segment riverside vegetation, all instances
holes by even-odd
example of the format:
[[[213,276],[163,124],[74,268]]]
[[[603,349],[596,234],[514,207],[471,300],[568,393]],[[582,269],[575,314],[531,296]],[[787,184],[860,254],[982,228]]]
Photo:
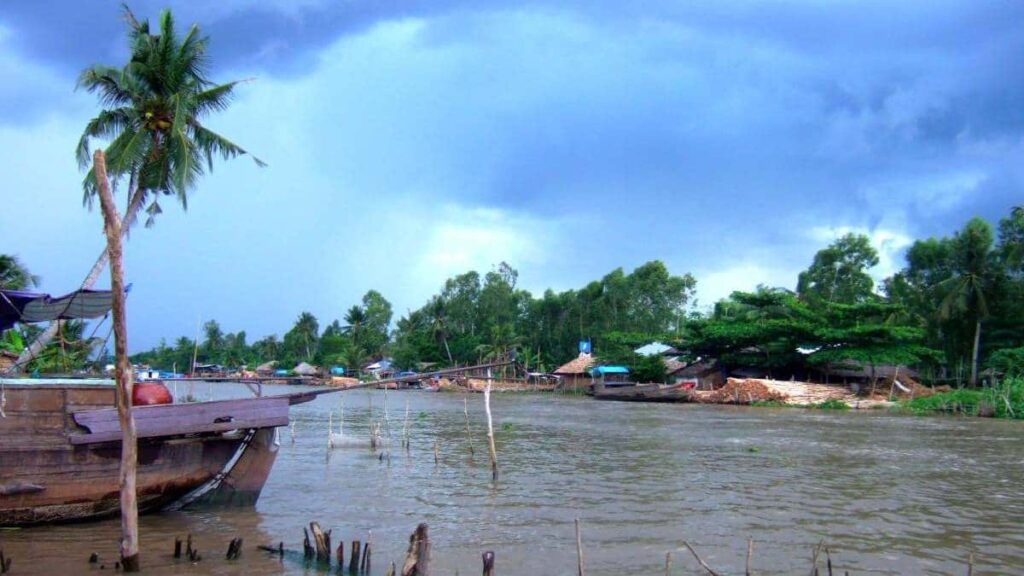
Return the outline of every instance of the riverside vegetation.
[[[715,357],[727,368],[756,368],[775,378],[807,378],[837,363],[852,362],[868,368],[889,363],[917,366],[924,382],[968,389],[916,401],[909,409],[922,412],[926,406],[957,405],[979,414],[1017,414],[1011,402],[966,401],[974,389],[986,385],[981,394],[998,396],[999,376],[1014,378],[1024,371],[1024,209],[1017,207],[995,227],[976,217],[951,237],[916,241],[907,252],[907,266],[876,287],[869,273],[879,260],[867,237],[850,233],[817,252],[810,266],[797,277],[797,290],[760,286],[755,292],[735,292],[703,313],[692,302],[697,281],[691,274],[673,275],[661,261],[651,261],[628,273],[619,268],[577,290],[556,293],[548,289],[539,298],[518,286],[519,273],[505,262],[483,275],[473,270],[449,279],[427,303],[393,322],[392,304],[378,291],[371,290],[322,330],[315,315],[303,311],[282,338],[272,334],[249,344],[246,332],[224,332],[215,320],[205,322],[200,342],[185,336],[133,356],[133,361],[168,370],[189,366],[197,344],[197,361],[234,366],[275,360],[284,368],[302,361],[355,368],[388,354],[399,369],[413,369],[425,362],[437,365],[464,364],[515,354],[532,369],[547,370],[572,357],[579,338],[591,338],[598,360],[626,364],[638,381],[660,381],[665,377],[662,360],[634,355],[632,349],[654,339],[675,345],[690,357]],[[0,277],[15,279],[7,287],[30,286],[34,278],[16,258],[5,257]],[[35,367],[80,366],[87,364],[87,352],[61,358],[51,350]],[[96,351],[103,340],[63,340],[64,350]],[[32,337],[31,327],[4,339],[9,348]],[[83,327],[68,321],[64,330],[82,336]]]

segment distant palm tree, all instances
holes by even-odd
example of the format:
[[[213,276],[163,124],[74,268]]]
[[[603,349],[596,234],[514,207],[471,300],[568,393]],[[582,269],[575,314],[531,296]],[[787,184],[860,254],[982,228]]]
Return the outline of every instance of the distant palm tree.
[[[21,263],[17,256],[5,254],[0,254],[0,288],[12,290],[20,290],[36,286],[39,282],[39,277],[34,275],[29,272],[28,268]]]
[[[997,269],[994,258],[992,230],[987,223],[979,218],[975,218],[968,222],[962,231],[957,233],[953,241],[953,275],[939,284],[939,288],[943,296],[938,312],[940,319],[948,320],[957,316],[965,320],[973,321],[975,329],[972,351],[971,372],[969,383],[973,388],[977,382],[977,372],[982,323],[989,315],[989,301]]]
[[[454,364],[447,339],[447,322],[445,304],[444,300],[440,297],[434,296],[428,304],[430,323],[430,329],[435,339],[440,340],[445,350],[450,365]]]
[[[212,170],[215,155],[227,159],[246,154],[246,150],[204,126],[202,120],[206,115],[227,109],[238,81],[216,85],[206,77],[206,39],[194,24],[182,38],[177,33],[171,11],[161,12],[158,32],[152,35],[148,21],[138,21],[129,9],[125,8],[130,52],[129,62],[122,69],[97,64],[82,71],[77,85],[98,95],[105,109],[88,122],[78,143],[76,154],[80,167],[87,168],[91,161],[90,143],[95,139],[110,140],[106,153],[108,174],[112,181],[127,176],[129,203],[122,222],[122,234],[127,233],[143,205],[147,203],[147,227],[162,210],[158,202],[159,195],[174,195],[187,208],[187,196],[207,169]],[[55,323],[36,339],[19,361],[26,360],[39,352],[57,331]],[[104,249],[81,285],[91,289],[106,265],[108,253]],[[91,203],[96,191],[94,175],[90,169],[84,181],[85,201]],[[265,165],[261,160],[253,158],[259,166]]]

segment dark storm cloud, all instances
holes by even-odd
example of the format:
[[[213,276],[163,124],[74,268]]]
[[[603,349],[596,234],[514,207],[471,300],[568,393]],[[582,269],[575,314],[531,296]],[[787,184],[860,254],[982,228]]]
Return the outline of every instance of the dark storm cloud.
[[[342,281],[316,283],[349,291],[345,307],[369,287],[396,289],[396,309],[416,308],[444,279],[431,276],[510,259],[537,287],[573,288],[612,269],[661,257],[679,273],[690,270],[718,278],[720,293],[762,282],[790,283],[835,229],[852,229],[900,239],[951,234],[974,214],[996,221],[1024,196],[1024,2],[698,2],[542,1],[343,2],[311,0],[234,0],[212,3],[170,2],[180,27],[198,21],[210,37],[215,79],[257,77],[240,90],[235,107],[216,118],[217,127],[271,163],[260,173],[244,162],[230,163],[205,179],[187,220],[178,214],[138,237],[153,239],[140,253],[174,260],[177,252],[202,255],[209,288],[234,294],[238,278],[219,275],[225,257],[258,269],[270,260],[327,274],[336,269]],[[0,136],[1,147],[51,154],[37,165],[11,158],[0,170],[42,193],[71,191],[68,219],[80,217],[72,152],[78,129],[97,110],[93,96],[72,91],[79,70],[92,62],[121,63],[126,53],[119,1],[4,2],[0,8]],[[282,291],[304,289],[277,277],[216,312],[243,318]],[[47,256],[59,270],[67,246],[27,253],[45,271]],[[167,1],[131,2],[137,17],[154,20]],[[22,226],[27,237],[29,226],[0,211],[0,233]],[[145,299],[173,298],[174,284],[162,282]],[[177,269],[178,290],[188,290],[191,260]],[[267,331],[293,321],[293,309],[266,321]],[[97,235],[94,223],[81,225],[83,239]],[[389,268],[418,271],[397,279]],[[51,168],[66,160],[69,174]],[[326,291],[318,307],[331,310]]]

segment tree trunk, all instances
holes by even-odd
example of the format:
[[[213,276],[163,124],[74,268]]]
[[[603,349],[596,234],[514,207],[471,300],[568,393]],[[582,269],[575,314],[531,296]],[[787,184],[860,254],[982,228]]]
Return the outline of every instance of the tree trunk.
[[[133,381],[127,351],[127,340],[123,265],[121,236],[122,230],[107,179],[105,161],[102,150],[97,150],[94,155],[94,171],[100,198],[110,263],[112,299],[112,314],[115,339],[115,363],[116,395],[118,416],[122,431],[120,481],[120,498],[122,537],[120,549],[121,561],[125,572],[135,572],[139,571],[138,517],[136,488],[137,442],[135,423],[131,410]]]
[[[977,374],[979,351],[981,328],[981,321],[979,318],[976,322],[976,329],[973,344],[972,359],[970,381],[969,383],[972,388],[976,387],[977,383]]]
[[[442,336],[443,342],[447,356],[449,360],[449,365],[453,364],[452,356],[449,347],[446,336]]]
[[[57,322],[51,322],[47,328],[36,337],[29,347],[22,351],[17,360],[7,371],[13,372],[19,368],[25,366],[40,353],[56,334],[59,328]],[[130,201],[125,215],[118,228],[122,237],[134,223],[144,195],[144,191],[136,187],[137,178],[133,173],[129,183]],[[81,289],[90,289],[96,282],[105,268],[109,258],[108,250],[104,248],[81,285]]]

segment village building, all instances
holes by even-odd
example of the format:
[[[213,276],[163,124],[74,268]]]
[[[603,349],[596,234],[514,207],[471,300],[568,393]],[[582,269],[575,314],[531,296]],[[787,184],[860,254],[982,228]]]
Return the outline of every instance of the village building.
[[[578,357],[564,364],[553,371],[551,374],[559,378],[559,387],[566,389],[573,390],[581,388],[589,388],[593,382],[589,372],[590,368],[595,364],[592,355],[585,352],[581,352]]]

